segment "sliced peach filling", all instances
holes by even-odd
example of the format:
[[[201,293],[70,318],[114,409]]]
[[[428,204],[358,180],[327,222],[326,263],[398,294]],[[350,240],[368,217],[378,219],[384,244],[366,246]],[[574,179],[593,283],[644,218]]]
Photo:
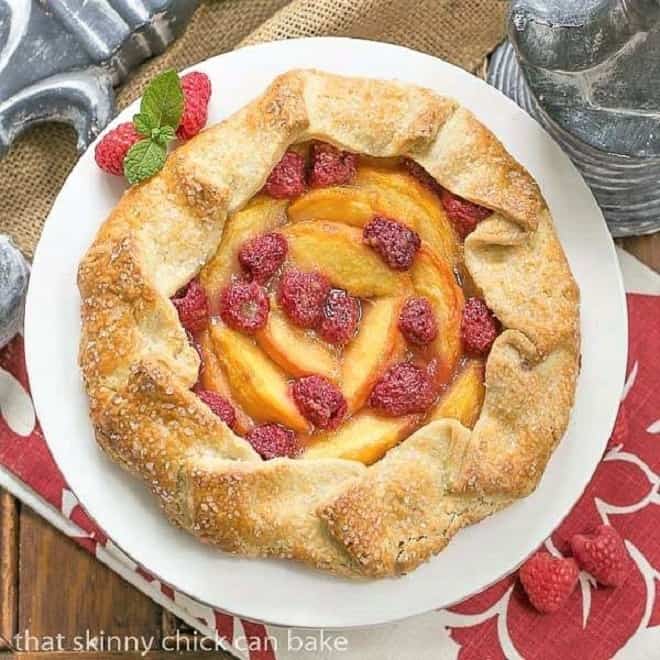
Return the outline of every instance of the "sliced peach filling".
[[[232,428],[248,439],[258,430],[260,448],[269,438],[296,437],[284,454],[270,451],[266,457],[288,455],[303,458],[342,458],[372,464],[427,421],[451,417],[470,428],[477,422],[483,401],[485,357],[499,327],[487,307],[465,302],[457,273],[462,272],[462,242],[436,188],[410,175],[398,161],[340,156],[343,152],[326,145],[338,159],[326,172],[313,162],[303,171],[315,173],[306,181],[291,181],[275,169],[264,190],[242,209],[228,218],[217,253],[201,271],[198,279],[207,298],[208,327],[199,332],[199,309],[190,310],[185,296],[174,299],[181,321],[193,336],[203,364],[196,390],[215,392],[227,400],[236,413]],[[308,149],[303,145],[296,152],[309,159]],[[239,304],[241,309],[226,310],[228,304]],[[187,317],[195,320],[194,327],[185,325]]]

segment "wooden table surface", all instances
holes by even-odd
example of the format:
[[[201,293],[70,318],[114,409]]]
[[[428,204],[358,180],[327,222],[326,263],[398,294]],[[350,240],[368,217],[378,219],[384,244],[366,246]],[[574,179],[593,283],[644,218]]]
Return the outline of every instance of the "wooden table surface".
[[[5,492],[0,491],[0,659],[9,656],[24,660],[42,658],[50,653],[19,652],[15,647],[15,634],[29,629],[31,635],[42,638],[64,635],[64,647],[72,650],[75,637],[89,631],[110,635],[147,637],[160,646],[164,637],[180,632],[190,641],[190,648],[194,648],[194,633],[181,622],[125,582],[69,539],[45,522],[37,515]],[[660,272],[660,233],[650,236],[623,240],[618,243]],[[75,658],[108,658],[108,654],[101,652],[76,653]],[[149,658],[172,657],[172,653],[157,652],[148,654]],[[136,658],[140,655],[126,653],[112,658]],[[188,659],[204,655],[198,652],[183,653]],[[66,651],[58,657],[70,657],[72,653]],[[227,654],[217,653],[216,657],[230,658]]]

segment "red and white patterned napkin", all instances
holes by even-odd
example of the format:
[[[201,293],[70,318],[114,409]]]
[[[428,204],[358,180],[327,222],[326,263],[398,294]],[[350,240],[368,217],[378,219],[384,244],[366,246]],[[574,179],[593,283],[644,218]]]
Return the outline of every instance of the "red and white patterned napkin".
[[[118,548],[84,512],[50,455],[31,402],[21,335],[0,353],[0,484],[158,603],[222,645],[243,660],[287,660],[311,657],[365,660],[405,658],[441,660],[459,657],[463,660],[591,658],[660,659],[660,358],[660,277],[626,253],[618,251],[627,291],[630,343],[626,386],[617,424],[598,469],[578,504],[545,544],[550,553],[564,553],[570,536],[602,521],[613,525],[622,535],[637,568],[622,587],[616,590],[597,589],[588,574],[581,574],[579,586],[561,612],[547,617],[532,611],[514,576],[509,576],[475,596],[455,606],[382,627],[346,632],[295,631],[244,621],[196,601],[150,575],[147,567],[138,566]]]

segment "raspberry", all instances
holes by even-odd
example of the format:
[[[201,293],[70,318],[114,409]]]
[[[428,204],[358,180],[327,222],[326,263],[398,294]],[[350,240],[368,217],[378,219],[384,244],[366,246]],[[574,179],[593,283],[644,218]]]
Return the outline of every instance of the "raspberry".
[[[252,446],[263,458],[267,460],[279,457],[294,457],[300,453],[301,448],[292,430],[275,423],[269,423],[254,427],[246,436],[246,439]]]
[[[287,252],[288,247],[286,239],[281,233],[268,233],[256,237],[242,245],[239,251],[238,259],[243,269],[249,273],[254,280],[263,284],[270,278],[283,262]]]
[[[432,379],[423,369],[409,362],[401,362],[390,367],[376,384],[371,393],[368,404],[390,416],[399,416],[417,412],[424,412],[432,403],[435,397],[435,391]]]
[[[614,528],[608,525],[600,525],[592,534],[577,534],[573,536],[570,543],[573,554],[581,568],[588,572],[602,585],[615,587],[622,586],[631,570],[631,561],[622,538]]]
[[[340,424],[347,412],[347,402],[338,387],[322,376],[313,375],[296,380],[292,387],[292,396],[298,408],[305,418],[318,427],[324,429],[334,429]]]
[[[269,301],[263,288],[255,282],[248,283],[237,281],[227,286],[222,292],[220,298],[220,315],[223,321],[231,328],[247,333],[253,333],[262,328],[266,323],[270,308]]]
[[[207,390],[198,390],[196,393],[201,400],[210,408],[212,412],[222,419],[223,422],[233,429],[236,420],[236,416],[234,408],[228,400],[215,392]]]
[[[130,148],[137,142],[142,139],[131,122],[125,122],[105,134],[95,149],[95,159],[98,166],[104,171],[111,174],[119,176],[123,175],[123,162],[126,155]]]
[[[425,345],[431,342],[437,337],[438,331],[437,321],[432,308],[429,302],[425,297],[407,299],[401,311],[398,324],[400,330],[408,342],[417,345]]]
[[[206,293],[196,278],[190,282],[186,287],[177,293],[176,297],[172,298],[172,302],[177,310],[180,321],[184,328],[191,333],[200,332],[205,329],[208,321],[208,303]]]
[[[206,124],[208,116],[208,106],[211,94],[211,82],[206,74],[199,72],[191,72],[181,77],[180,81],[184,96],[184,110],[176,134],[181,140],[187,140],[197,135]]]
[[[475,355],[484,355],[489,351],[499,331],[499,323],[487,306],[484,301],[478,298],[469,298],[465,303],[461,327],[463,345],[466,352]]]
[[[363,239],[365,243],[373,248],[387,264],[391,268],[395,270],[408,270],[411,266],[415,255],[421,245],[420,236],[416,233],[397,221],[380,216],[376,216],[363,228]]]
[[[574,589],[578,579],[579,571],[577,564],[573,558],[562,558],[554,557],[545,552],[538,552],[525,562],[519,572],[520,581],[534,608],[541,613],[550,613],[558,611],[568,599]]]
[[[441,194],[442,188],[434,178],[420,165],[412,159],[407,157],[402,160],[402,164],[409,174],[418,180],[423,185],[437,194]]]
[[[309,176],[310,187],[324,187],[334,185],[349,184],[355,175],[357,167],[357,156],[352,153],[340,150],[330,144],[322,142],[314,142],[311,146],[311,164]]]
[[[360,304],[358,300],[350,295],[346,291],[339,289],[333,289],[327,296],[319,325],[317,329],[318,334],[326,341],[335,345],[343,345],[349,342],[355,334],[360,315]]]
[[[278,299],[287,315],[294,324],[303,328],[314,328],[319,322],[323,308],[323,304],[330,289],[330,284],[327,278],[318,272],[303,272],[293,269],[289,269],[284,274],[279,285]]]
[[[272,170],[265,184],[265,190],[271,196],[278,199],[287,199],[294,198],[302,194],[305,190],[305,161],[302,155],[293,151],[287,151],[279,162]]]
[[[448,191],[443,189],[441,192],[441,202],[449,218],[453,223],[455,228],[460,236],[463,239],[476,228],[477,224],[491,214],[491,210],[482,206],[475,204],[453,194]]]

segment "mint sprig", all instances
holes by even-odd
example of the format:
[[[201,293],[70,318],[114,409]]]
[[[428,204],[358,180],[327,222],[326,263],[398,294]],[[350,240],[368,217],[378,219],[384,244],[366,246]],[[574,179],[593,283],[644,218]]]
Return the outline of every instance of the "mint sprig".
[[[165,162],[167,154],[167,147],[155,140],[151,139],[143,139],[133,145],[127,154],[124,160],[124,174],[131,185],[139,182],[152,176],[162,168]]]
[[[175,138],[176,130],[180,122],[184,107],[184,96],[179,77],[174,70],[168,70],[155,77],[148,85],[141,100],[139,113],[133,117],[133,124],[137,132],[145,138],[132,145],[124,160],[124,173],[129,183],[133,184],[151,177],[163,167],[167,154],[167,144]]]
[[[147,87],[142,98],[140,106],[140,112],[151,124],[152,129],[164,126],[170,126],[176,129],[180,121],[184,104],[184,97],[178,74],[173,70],[167,70],[154,78]]]

